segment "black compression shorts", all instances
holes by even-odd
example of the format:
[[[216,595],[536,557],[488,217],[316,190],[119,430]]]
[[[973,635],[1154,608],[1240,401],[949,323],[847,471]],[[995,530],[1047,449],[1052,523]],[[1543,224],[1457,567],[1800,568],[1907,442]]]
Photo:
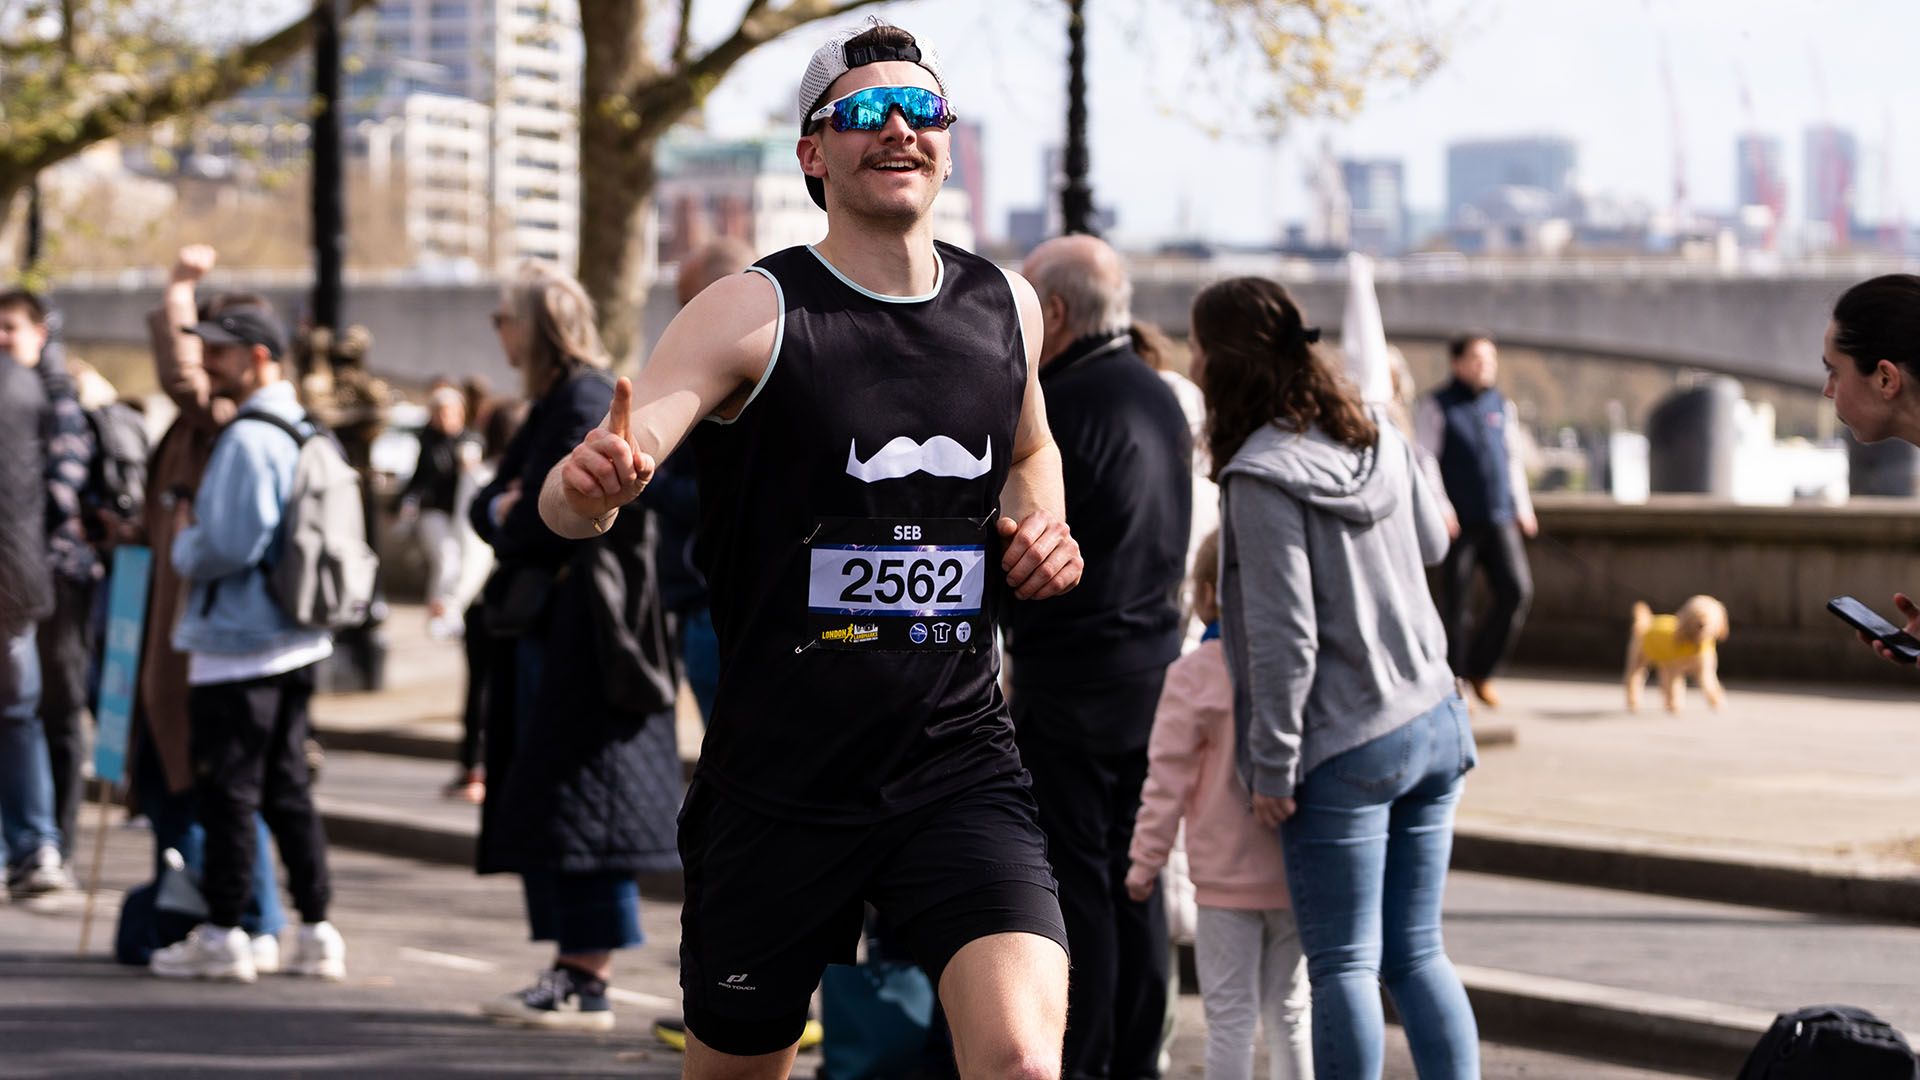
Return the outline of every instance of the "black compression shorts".
[[[993,780],[891,820],[869,825],[820,825],[768,816],[738,805],[696,779],[681,814],[679,840],[687,887],[682,915],[681,978],[687,1027],[704,1044],[723,1053],[745,1056],[777,1052],[795,1043],[803,1030],[810,1000],[828,963],[853,963],[868,902],[894,927],[893,940],[938,983],[946,964],[968,942],[994,934],[1026,931],[1068,946],[1064,924],[1025,772]]]

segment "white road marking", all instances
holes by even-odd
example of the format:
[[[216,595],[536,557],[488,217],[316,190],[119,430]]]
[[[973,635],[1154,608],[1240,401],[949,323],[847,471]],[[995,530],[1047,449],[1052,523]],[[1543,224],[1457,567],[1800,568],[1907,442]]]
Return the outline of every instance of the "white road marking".
[[[398,950],[402,958],[416,962],[454,970],[477,973],[491,973],[498,970],[498,965],[489,961],[448,953],[403,946]]]
[[[609,998],[622,1003],[658,1011],[679,1012],[682,1003],[677,999],[673,999],[653,994],[611,987],[608,991]]]

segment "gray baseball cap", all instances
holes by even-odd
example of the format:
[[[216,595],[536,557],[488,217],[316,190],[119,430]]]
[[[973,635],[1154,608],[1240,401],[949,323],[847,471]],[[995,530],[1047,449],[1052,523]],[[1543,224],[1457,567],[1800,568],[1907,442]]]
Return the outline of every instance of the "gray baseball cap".
[[[829,89],[840,76],[857,67],[888,61],[905,61],[917,64],[931,74],[941,95],[950,98],[936,54],[903,29],[895,26],[910,40],[903,44],[849,46],[851,40],[877,27],[890,25],[875,17],[862,24],[836,33],[815,51],[808,64],[797,94],[798,115],[803,135],[812,127],[808,117],[824,103]],[[822,210],[826,209],[823,181],[808,175],[806,185],[813,200]]]

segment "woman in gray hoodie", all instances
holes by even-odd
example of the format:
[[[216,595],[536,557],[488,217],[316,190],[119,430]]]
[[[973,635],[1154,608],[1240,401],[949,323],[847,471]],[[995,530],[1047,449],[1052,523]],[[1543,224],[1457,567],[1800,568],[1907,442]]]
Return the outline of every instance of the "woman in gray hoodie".
[[[1446,640],[1423,573],[1446,554],[1447,534],[1437,502],[1421,478],[1410,444],[1312,348],[1318,337],[1281,285],[1257,277],[1215,283],[1197,297],[1190,320],[1197,367],[1207,403],[1207,436],[1222,496],[1220,587],[1223,635],[1234,687],[1238,760],[1260,822],[1279,831],[1312,989],[1313,1056],[1319,1076],[1378,1078],[1384,1039],[1379,985],[1392,994],[1422,1080],[1469,1080],[1478,1076],[1477,1028],[1465,992],[1443,948],[1439,921],[1456,803],[1476,755],[1467,715],[1446,660]]]

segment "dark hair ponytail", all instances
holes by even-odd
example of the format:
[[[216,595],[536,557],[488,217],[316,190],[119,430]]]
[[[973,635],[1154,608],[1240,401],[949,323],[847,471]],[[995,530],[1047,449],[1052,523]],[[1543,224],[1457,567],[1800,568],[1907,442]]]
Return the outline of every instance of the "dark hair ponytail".
[[[1883,358],[1896,363],[1909,375],[1920,379],[1920,276],[1909,274],[1890,274],[1871,279],[1850,287],[1837,302],[1831,315],[1835,325],[1834,348],[1852,359],[1861,374],[1871,374]]]

